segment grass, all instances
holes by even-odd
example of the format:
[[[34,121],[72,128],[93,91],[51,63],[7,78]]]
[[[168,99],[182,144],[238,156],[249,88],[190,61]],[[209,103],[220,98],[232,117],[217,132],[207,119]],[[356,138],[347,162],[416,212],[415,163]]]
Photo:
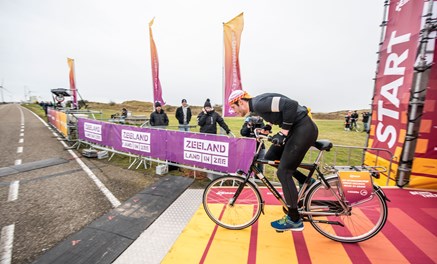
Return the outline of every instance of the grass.
[[[336,146],[347,146],[364,147],[366,143],[366,133],[344,131],[343,120],[336,119],[332,120],[327,120],[319,119],[315,121],[319,129],[319,139],[324,139],[329,140]],[[324,162],[329,165],[361,165],[362,153],[361,149],[356,150],[346,147],[334,147],[333,151],[325,153],[324,158]],[[124,105],[115,105],[92,103],[92,110],[102,112],[101,118],[106,121],[111,115],[119,111]],[[150,116],[151,107],[151,103],[143,103],[134,101],[128,106],[134,115],[143,115]],[[240,138],[240,130],[244,121],[244,117],[228,117],[224,120],[235,136]],[[176,107],[166,106],[167,112],[169,119],[169,125],[168,129],[173,130],[177,130],[178,123],[175,117],[175,113]],[[115,165],[127,168],[131,161],[127,156],[115,155],[110,162]],[[37,115],[46,120],[43,109],[38,104],[25,104],[24,106],[36,113]],[[271,179],[275,179],[275,168],[266,166],[266,176]],[[144,170],[144,166],[140,166],[139,170],[149,174],[155,174],[155,165]],[[196,118],[200,108],[194,108],[191,125],[197,125]],[[304,162],[312,162],[315,158],[316,153],[310,152],[305,158]],[[183,175],[188,173],[185,169],[185,172],[177,171],[172,171],[171,175]],[[274,134],[280,129],[276,125],[273,129]],[[194,132],[199,132],[199,127],[190,129]]]
[[[23,106],[30,110],[36,114],[41,118],[44,120],[46,120],[46,118],[45,113],[43,109],[40,105],[36,104],[22,104],[22,106]]]

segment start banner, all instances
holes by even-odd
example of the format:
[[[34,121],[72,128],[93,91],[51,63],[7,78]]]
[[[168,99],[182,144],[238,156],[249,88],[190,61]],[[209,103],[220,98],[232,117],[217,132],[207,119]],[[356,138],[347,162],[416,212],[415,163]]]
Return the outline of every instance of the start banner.
[[[369,143],[369,147],[388,149],[399,159],[405,138],[410,91],[413,81],[414,67],[419,41],[421,26],[421,20],[423,8],[423,1],[402,1],[398,4],[392,3],[389,6],[387,25],[384,39],[380,52],[380,62],[377,71],[375,86],[375,92],[372,105],[373,110]],[[383,158],[390,159],[388,155],[383,154]]]

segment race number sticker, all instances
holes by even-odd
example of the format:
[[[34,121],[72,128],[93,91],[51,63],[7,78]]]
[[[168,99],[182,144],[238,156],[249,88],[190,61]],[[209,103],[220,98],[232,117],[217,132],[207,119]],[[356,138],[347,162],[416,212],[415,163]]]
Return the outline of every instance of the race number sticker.
[[[352,204],[370,197],[372,193],[373,189],[372,179],[369,171],[364,171],[359,172],[351,171],[340,171],[339,176],[341,183],[343,191],[347,201]]]

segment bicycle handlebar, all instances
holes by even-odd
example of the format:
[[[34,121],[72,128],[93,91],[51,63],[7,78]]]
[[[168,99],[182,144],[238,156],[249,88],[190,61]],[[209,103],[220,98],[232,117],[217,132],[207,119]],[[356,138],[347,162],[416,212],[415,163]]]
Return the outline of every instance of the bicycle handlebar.
[[[265,131],[261,128],[255,128],[254,131],[255,136],[257,140],[257,141],[264,140],[271,141],[269,142],[275,143],[273,142],[272,141],[272,136],[270,136],[267,134],[261,133],[261,131]]]

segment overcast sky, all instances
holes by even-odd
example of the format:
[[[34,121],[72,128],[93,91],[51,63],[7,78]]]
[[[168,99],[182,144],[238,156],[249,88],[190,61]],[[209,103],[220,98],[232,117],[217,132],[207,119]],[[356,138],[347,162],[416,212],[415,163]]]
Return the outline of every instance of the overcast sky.
[[[223,24],[244,11],[244,28],[241,39],[240,56],[240,66],[243,88],[253,95],[268,92],[279,92],[312,108],[314,112],[325,112],[349,109],[369,108],[373,91],[378,45],[380,37],[383,12],[383,1],[325,0],[304,1],[286,0],[224,0],[216,1],[194,0],[127,0],[123,1],[107,0],[41,0],[37,1],[19,0],[0,0],[0,80],[4,87],[4,101],[23,100],[27,95],[36,96],[41,100],[51,100],[50,88],[69,88],[67,56],[75,60],[76,76],[76,85],[83,99],[107,103],[111,101],[119,103],[128,100],[153,101],[148,23],[154,17],[153,33],[159,56],[160,74],[164,100],[170,105],[179,105],[182,98],[186,98],[191,105],[202,105],[210,97],[212,104],[222,104],[223,54]]]

